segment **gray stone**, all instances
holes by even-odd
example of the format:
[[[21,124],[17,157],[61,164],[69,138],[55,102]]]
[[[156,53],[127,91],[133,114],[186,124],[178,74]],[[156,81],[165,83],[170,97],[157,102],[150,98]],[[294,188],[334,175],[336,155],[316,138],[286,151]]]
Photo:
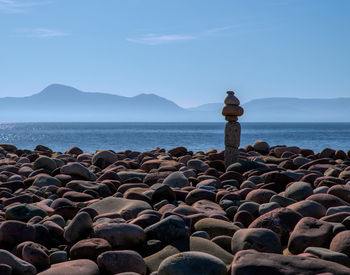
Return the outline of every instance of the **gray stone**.
[[[316,256],[321,259],[328,261],[336,262],[342,264],[346,266],[350,266],[350,258],[345,254],[337,252],[331,251],[330,249],[319,247],[307,247],[304,252],[305,253],[310,253]]]
[[[176,275],[180,274],[203,275],[226,275],[227,273],[225,264],[221,260],[216,257],[206,253],[190,251],[191,252],[182,252],[171,256],[162,261],[159,267],[158,275]]]
[[[188,186],[190,186],[189,181],[184,175],[182,172],[173,172],[164,179],[163,184],[167,185],[174,188],[180,188]]]
[[[36,268],[31,264],[19,258],[7,251],[2,249],[0,249],[0,264],[5,264],[11,266],[12,270],[13,270],[13,274],[24,275],[34,275],[38,272],[36,272]]]
[[[232,264],[231,275],[255,275],[259,274],[280,275],[292,275],[299,274],[308,275],[323,274],[327,273],[341,275],[346,275],[350,274],[350,269],[340,264],[315,258],[308,257],[283,255],[271,253],[263,253],[252,250],[245,250],[237,253]]]
[[[79,212],[68,225],[65,229],[64,233],[64,237],[67,242],[76,242],[81,239],[85,238],[89,234],[92,229],[92,221],[91,217],[88,213],[84,212]]]
[[[231,244],[231,248],[233,255],[242,250],[254,249],[259,252],[280,253],[282,252],[282,249],[280,241],[276,233],[271,230],[263,228],[256,228],[252,229],[240,229],[233,235]]]
[[[284,193],[285,197],[293,199],[299,201],[306,199],[308,197],[313,194],[313,190],[310,184],[306,182],[294,182],[286,189]]]
[[[156,239],[162,241],[162,243],[170,243],[176,240],[177,239],[183,238],[187,236],[187,231],[185,225],[185,223],[183,219],[175,215],[172,215],[146,228],[145,231],[146,234],[148,239]]]

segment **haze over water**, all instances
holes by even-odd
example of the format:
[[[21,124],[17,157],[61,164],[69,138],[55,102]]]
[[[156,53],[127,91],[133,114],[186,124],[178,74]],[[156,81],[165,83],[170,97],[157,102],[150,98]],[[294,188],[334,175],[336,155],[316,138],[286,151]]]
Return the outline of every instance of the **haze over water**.
[[[204,151],[214,148],[218,150],[224,149],[224,123],[0,123],[0,143],[12,143],[21,149],[34,149],[37,144],[45,145],[56,151],[64,152],[72,145],[78,146],[85,152],[94,152],[100,149],[111,149],[117,151],[122,151],[128,149],[138,151],[145,151],[157,147],[168,149],[178,146],[184,146],[193,151]],[[328,147],[346,151],[350,149],[350,123],[242,123],[241,148],[248,144],[253,144],[255,140],[265,140],[271,145],[291,145],[312,149],[316,152]]]

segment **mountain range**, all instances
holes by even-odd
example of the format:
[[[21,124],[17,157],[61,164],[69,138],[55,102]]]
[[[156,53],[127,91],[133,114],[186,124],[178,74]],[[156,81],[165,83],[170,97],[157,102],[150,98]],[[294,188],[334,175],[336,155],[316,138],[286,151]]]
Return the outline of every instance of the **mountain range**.
[[[221,112],[224,103],[211,103],[192,108],[183,108],[171,101],[154,94],[142,94],[132,97],[128,97],[104,93],[83,92],[72,87],[58,84],[53,84],[36,94],[25,97],[6,97],[0,98],[0,122],[7,122],[125,122],[224,122]],[[314,99],[286,98],[266,98],[253,100],[241,105],[246,112],[239,121],[248,122],[350,122],[350,98]]]

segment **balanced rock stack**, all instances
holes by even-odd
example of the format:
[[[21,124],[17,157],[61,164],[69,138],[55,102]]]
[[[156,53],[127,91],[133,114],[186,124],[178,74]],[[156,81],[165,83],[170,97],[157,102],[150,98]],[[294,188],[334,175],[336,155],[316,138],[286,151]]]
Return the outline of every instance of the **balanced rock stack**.
[[[227,96],[224,101],[225,105],[222,111],[222,115],[225,116],[226,121],[227,121],[225,129],[225,166],[227,167],[233,163],[237,162],[239,158],[239,153],[238,148],[240,144],[240,140],[241,128],[240,124],[238,122],[238,116],[242,116],[244,112],[243,108],[239,106],[240,102],[236,96],[235,96],[233,91],[227,91]]]

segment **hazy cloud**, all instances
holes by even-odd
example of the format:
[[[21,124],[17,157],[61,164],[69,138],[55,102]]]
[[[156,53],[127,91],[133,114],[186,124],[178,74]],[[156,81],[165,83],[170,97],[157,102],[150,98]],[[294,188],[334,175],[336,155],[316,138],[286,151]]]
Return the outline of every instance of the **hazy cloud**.
[[[67,36],[67,33],[51,29],[43,28],[36,28],[32,29],[19,29],[15,31],[25,37],[42,38],[49,38],[58,37]]]
[[[11,13],[23,13],[27,12],[29,8],[37,6],[45,5],[50,3],[50,1],[44,1],[46,0],[39,1],[35,1],[17,0],[0,0],[0,12]]]
[[[154,45],[167,44],[175,42],[191,40],[199,39],[204,37],[226,32],[236,27],[234,26],[223,26],[225,27],[221,27],[209,29],[203,32],[200,32],[196,34],[146,34],[139,37],[133,38],[126,38],[127,41],[137,43],[149,45]]]
[[[127,38],[127,41],[132,42],[150,45],[156,45],[169,43],[179,41],[191,40],[196,39],[196,36],[186,35],[173,34],[165,35],[147,34],[137,38]]]

